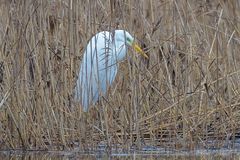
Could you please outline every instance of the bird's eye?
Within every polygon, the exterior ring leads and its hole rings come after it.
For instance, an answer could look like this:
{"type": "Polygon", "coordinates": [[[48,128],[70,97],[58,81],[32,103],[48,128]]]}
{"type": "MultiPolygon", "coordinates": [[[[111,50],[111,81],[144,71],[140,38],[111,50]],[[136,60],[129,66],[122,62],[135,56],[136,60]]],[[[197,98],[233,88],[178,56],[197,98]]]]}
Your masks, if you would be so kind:
{"type": "Polygon", "coordinates": [[[126,39],[128,43],[129,42],[131,41],[130,38],[127,37],[126,39]]]}

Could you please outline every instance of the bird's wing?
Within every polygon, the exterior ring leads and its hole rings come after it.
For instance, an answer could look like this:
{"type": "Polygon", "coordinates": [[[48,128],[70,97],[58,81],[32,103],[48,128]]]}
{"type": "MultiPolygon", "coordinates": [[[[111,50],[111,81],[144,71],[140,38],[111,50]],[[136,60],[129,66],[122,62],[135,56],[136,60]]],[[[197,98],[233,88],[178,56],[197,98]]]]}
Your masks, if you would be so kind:
{"type": "Polygon", "coordinates": [[[94,93],[93,100],[94,103],[98,100],[99,96],[99,94],[104,95],[106,94],[108,86],[110,86],[115,78],[116,77],[117,69],[117,65],[112,63],[111,58],[113,53],[115,49],[113,48],[112,41],[112,37],[108,31],[107,34],[105,32],[99,35],[96,47],[97,49],[96,48],[97,53],[96,54],[97,60],[95,61],[97,64],[95,69],[95,78],[93,81],[93,89],[95,89],[93,93],[94,93]]]}
{"type": "Polygon", "coordinates": [[[109,57],[112,53],[113,49],[111,43],[111,35],[107,32],[101,32],[96,35],[90,40],[84,53],[83,59],[80,67],[79,76],[77,81],[77,85],[75,91],[75,99],[80,100],[83,106],[85,111],[89,109],[88,108],[91,103],[95,103],[98,99],[100,94],[105,96],[108,86],[112,83],[116,76],[117,70],[117,66],[116,64],[112,65],[109,57]]]}

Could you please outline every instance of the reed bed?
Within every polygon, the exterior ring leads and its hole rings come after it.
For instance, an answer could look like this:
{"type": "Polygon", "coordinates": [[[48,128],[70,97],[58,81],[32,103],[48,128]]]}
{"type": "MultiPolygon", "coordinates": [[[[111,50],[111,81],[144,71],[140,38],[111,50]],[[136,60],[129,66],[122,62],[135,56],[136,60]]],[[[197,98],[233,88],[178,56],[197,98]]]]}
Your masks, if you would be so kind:
{"type": "Polygon", "coordinates": [[[184,149],[230,147],[234,147],[234,142],[240,133],[240,53],[240,2],[235,0],[214,0],[210,1],[186,0],[62,0],[55,1],[39,0],[12,1],[2,0],[0,5],[0,149],[35,149],[39,150],[66,149],[79,148],[83,150],[96,149],[101,146],[125,149],[141,149],[146,146],[152,146],[176,149],[184,149]],[[145,60],[138,56],[130,49],[126,60],[121,63],[117,77],[113,85],[109,88],[108,95],[102,99],[86,113],[83,113],[81,106],[73,100],[72,95],[84,49],[88,41],[95,33],[105,30],[111,31],[115,29],[125,29],[135,36],[150,58],[145,60]]]}

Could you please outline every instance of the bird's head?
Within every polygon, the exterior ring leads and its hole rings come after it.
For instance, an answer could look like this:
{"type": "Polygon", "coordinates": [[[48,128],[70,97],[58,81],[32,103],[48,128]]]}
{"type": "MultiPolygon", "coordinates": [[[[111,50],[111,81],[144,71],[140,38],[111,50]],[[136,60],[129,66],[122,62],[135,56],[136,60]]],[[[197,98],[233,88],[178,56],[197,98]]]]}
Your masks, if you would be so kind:
{"type": "Polygon", "coordinates": [[[126,31],[122,30],[118,30],[120,35],[122,36],[118,36],[119,39],[117,40],[125,42],[128,46],[132,47],[136,52],[140,54],[146,58],[149,58],[139,46],[134,40],[134,38],[126,31]]]}

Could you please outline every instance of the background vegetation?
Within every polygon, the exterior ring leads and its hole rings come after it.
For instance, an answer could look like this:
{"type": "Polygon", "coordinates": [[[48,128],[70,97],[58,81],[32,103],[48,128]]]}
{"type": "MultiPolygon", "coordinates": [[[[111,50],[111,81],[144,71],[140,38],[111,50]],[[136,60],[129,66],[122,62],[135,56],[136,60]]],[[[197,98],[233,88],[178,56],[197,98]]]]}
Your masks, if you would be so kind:
{"type": "Polygon", "coordinates": [[[62,149],[79,147],[83,149],[95,149],[102,145],[107,145],[128,150],[132,148],[140,149],[145,146],[160,146],[165,148],[186,149],[193,149],[197,147],[231,147],[240,132],[240,56],[239,52],[240,48],[240,2],[235,0],[201,0],[67,0],[39,0],[1,0],[0,6],[0,149],[62,149]],[[108,96],[102,99],[87,113],[83,113],[80,105],[74,102],[71,97],[83,52],[88,40],[96,33],[103,30],[111,31],[115,29],[125,29],[135,36],[150,58],[145,60],[138,56],[130,49],[127,59],[120,64],[120,70],[113,86],[109,89],[108,96]]]}

